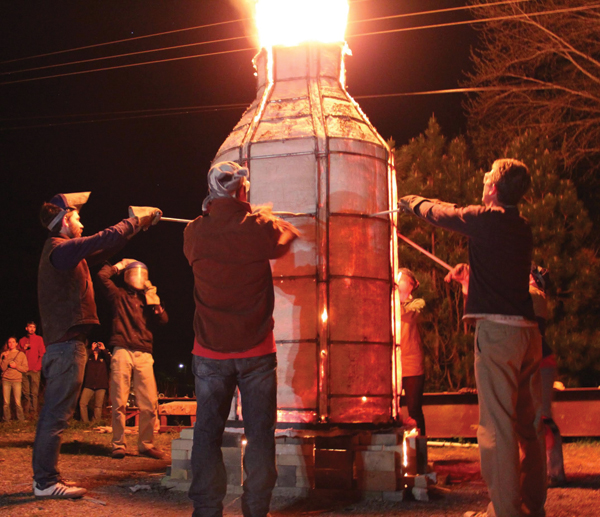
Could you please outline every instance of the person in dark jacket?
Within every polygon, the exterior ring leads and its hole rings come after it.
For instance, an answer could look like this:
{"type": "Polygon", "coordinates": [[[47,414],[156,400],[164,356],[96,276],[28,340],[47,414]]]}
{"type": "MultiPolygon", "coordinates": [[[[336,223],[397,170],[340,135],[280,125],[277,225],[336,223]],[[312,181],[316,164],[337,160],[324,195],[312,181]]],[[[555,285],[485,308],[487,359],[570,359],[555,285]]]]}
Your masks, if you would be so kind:
{"type": "Polygon", "coordinates": [[[203,204],[204,215],[189,223],[184,232],[184,253],[193,270],[195,282],[194,293],[195,302],[193,364],[197,410],[191,461],[193,477],[189,493],[194,505],[194,516],[222,516],[227,480],[220,446],[233,395],[237,385],[241,394],[244,425],[247,442],[244,458],[245,479],[243,484],[242,509],[244,516],[263,517],[268,514],[272,491],[277,478],[274,433],[276,422],[276,349],[273,331],[274,290],[269,260],[283,256],[299,234],[292,225],[272,215],[268,209],[253,210],[247,200],[248,170],[233,162],[221,162],[213,166],[208,173],[209,193],[203,204]]]}
{"type": "Polygon", "coordinates": [[[113,310],[112,334],[109,345],[114,347],[111,363],[110,385],[112,408],[113,446],[112,457],[119,460],[125,457],[127,448],[125,435],[126,409],[132,381],[137,405],[140,410],[138,446],[139,453],[155,459],[164,459],[164,453],[154,446],[154,429],[157,416],[158,396],[153,367],[153,329],[155,325],[165,325],[168,321],[168,316],[157,294],[156,289],[148,279],[148,267],[141,262],[130,259],[124,259],[115,265],[105,264],[97,274],[113,310]],[[124,287],[117,286],[113,278],[124,271],[124,287]]]}
{"type": "Polygon", "coordinates": [[[416,196],[406,196],[400,199],[400,207],[434,225],[464,234],[469,238],[469,261],[468,294],[464,318],[476,322],[475,347],[475,374],[478,393],[480,415],[477,435],[480,450],[482,475],[487,485],[491,501],[486,512],[466,512],[465,516],[511,517],[526,514],[532,517],[545,516],[546,483],[545,442],[542,422],[541,383],[539,366],[542,358],[542,343],[529,290],[529,277],[533,246],[532,232],[526,220],[520,215],[517,205],[530,186],[531,181],[527,167],[521,162],[511,159],[496,160],[484,178],[482,201],[484,206],[474,205],[461,208],[451,204],[416,196]]]}
{"type": "Polygon", "coordinates": [[[123,248],[135,234],[159,220],[160,211],[141,217],[131,217],[89,237],[82,237],[83,225],[80,221],[79,210],[86,203],[90,192],[70,194],[59,194],[43,205],[40,212],[41,224],[51,232],[43,247],[38,273],[38,300],[43,332],[47,347],[42,363],[42,372],[46,380],[44,403],[39,416],[33,449],[34,496],[45,498],[79,498],[87,491],[83,488],[66,485],[59,480],[58,461],[62,434],[74,412],[83,380],[86,358],[87,335],[93,327],[99,325],[92,281],[87,264],[101,262],[123,248]]]}
{"type": "Polygon", "coordinates": [[[89,404],[93,397],[94,403],[94,412],[93,423],[101,419],[105,395],[108,388],[108,380],[110,365],[111,355],[102,342],[93,342],[91,349],[86,365],[82,391],[79,404],[81,420],[89,424],[88,409],[89,404]]]}

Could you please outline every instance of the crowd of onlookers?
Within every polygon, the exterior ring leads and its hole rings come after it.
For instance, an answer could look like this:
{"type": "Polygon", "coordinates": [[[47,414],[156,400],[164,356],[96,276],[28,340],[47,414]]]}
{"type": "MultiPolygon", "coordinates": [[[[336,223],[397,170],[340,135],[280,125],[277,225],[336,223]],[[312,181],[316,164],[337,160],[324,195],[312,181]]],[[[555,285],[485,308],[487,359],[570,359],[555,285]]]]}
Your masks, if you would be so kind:
{"type": "MultiPolygon", "coordinates": [[[[13,417],[12,404],[18,420],[22,421],[28,418],[35,418],[38,413],[40,394],[40,388],[42,384],[42,359],[46,351],[43,337],[37,334],[37,326],[34,321],[30,321],[25,325],[26,335],[18,339],[14,336],[9,337],[6,341],[0,354],[0,367],[2,374],[3,412],[2,416],[4,421],[10,421],[13,417]]],[[[94,342],[89,351],[84,380],[79,406],[81,421],[90,422],[88,407],[93,404],[93,421],[101,420],[106,391],[108,390],[111,355],[102,342],[94,342]]]]}

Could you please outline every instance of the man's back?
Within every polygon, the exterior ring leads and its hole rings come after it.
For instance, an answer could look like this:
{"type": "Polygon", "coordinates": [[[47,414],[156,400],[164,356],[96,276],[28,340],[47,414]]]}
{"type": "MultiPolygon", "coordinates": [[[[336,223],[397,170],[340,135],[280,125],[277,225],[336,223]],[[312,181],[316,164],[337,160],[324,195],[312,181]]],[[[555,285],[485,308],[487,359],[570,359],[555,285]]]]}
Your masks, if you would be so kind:
{"type": "Polygon", "coordinates": [[[184,233],[184,252],[194,272],[195,284],[194,296],[196,305],[194,328],[197,342],[208,349],[226,352],[239,352],[253,347],[260,343],[273,328],[274,295],[269,260],[284,255],[296,233],[291,225],[270,215],[268,211],[252,214],[250,204],[234,199],[214,199],[209,217],[201,217],[189,224],[184,233]]]}

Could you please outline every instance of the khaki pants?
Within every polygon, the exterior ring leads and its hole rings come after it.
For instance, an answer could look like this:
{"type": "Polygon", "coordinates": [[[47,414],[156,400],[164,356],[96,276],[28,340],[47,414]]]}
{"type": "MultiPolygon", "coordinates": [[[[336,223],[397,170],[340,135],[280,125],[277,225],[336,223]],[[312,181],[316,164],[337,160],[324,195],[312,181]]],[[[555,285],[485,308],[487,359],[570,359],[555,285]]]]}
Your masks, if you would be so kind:
{"type": "Polygon", "coordinates": [[[520,517],[524,516],[543,517],[546,491],[545,439],[541,416],[542,408],[539,364],[542,357],[541,338],[537,327],[516,327],[480,319],[477,324],[475,338],[475,372],[478,392],[480,417],[477,435],[480,451],[482,475],[487,485],[491,501],[487,511],[490,517],[520,517]]]}
{"type": "Polygon", "coordinates": [[[119,347],[115,347],[111,362],[110,386],[112,406],[113,450],[120,448],[126,449],[125,429],[126,417],[126,409],[132,380],[136,399],[136,403],[140,410],[138,448],[140,453],[153,448],[153,437],[158,405],[157,389],[153,369],[154,360],[151,354],[138,351],[132,351],[119,347]]]}

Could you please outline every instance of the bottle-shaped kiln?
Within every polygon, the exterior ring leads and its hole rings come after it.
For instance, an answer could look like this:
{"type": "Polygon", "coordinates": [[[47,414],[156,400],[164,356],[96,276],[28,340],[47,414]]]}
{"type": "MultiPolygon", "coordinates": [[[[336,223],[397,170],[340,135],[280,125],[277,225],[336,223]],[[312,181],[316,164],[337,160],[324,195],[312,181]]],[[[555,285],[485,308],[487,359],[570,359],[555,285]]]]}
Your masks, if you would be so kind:
{"type": "Polygon", "coordinates": [[[273,203],[273,210],[292,213],[284,216],[303,233],[288,255],[272,263],[275,291],[275,333],[278,357],[278,420],[287,422],[376,423],[393,421],[399,412],[399,323],[395,281],[397,272],[396,215],[369,216],[374,213],[396,208],[396,178],[389,148],[345,89],[344,44],[308,43],[292,47],[277,46],[262,50],[255,58],[258,80],[257,97],[218,151],[214,161],[232,160],[250,168],[250,200],[252,204],[273,203]]]}

